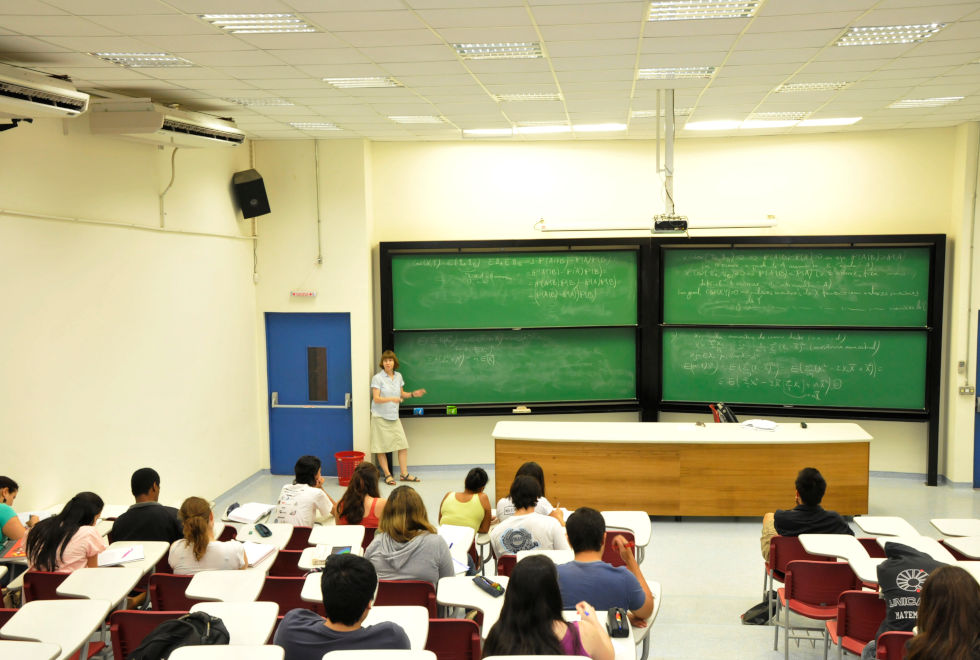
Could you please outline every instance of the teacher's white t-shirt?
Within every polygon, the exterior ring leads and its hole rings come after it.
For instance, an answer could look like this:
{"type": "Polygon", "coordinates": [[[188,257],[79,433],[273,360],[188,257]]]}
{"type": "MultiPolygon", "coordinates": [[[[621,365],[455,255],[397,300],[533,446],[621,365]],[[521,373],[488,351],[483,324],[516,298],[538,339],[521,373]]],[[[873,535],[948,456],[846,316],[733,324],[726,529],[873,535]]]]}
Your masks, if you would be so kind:
{"type": "MultiPolygon", "coordinates": [[[[381,398],[401,398],[401,393],[404,387],[404,381],[400,372],[394,372],[391,378],[382,370],[373,376],[371,383],[371,389],[378,389],[381,398]]],[[[399,416],[399,402],[375,403],[372,395],[371,402],[371,415],[390,420],[397,420],[399,416]]]]}

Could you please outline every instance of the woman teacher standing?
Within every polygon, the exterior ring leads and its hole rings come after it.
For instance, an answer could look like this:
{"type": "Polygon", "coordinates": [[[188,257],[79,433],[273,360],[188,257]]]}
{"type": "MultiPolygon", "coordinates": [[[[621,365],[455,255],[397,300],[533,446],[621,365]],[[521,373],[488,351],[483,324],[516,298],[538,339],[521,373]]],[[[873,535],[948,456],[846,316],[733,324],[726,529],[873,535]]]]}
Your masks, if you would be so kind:
{"type": "Polygon", "coordinates": [[[372,394],[371,413],[371,452],[376,454],[387,485],[392,486],[396,484],[389,468],[386,453],[397,451],[401,481],[416,482],[421,481],[407,471],[407,455],[408,441],[399,418],[399,405],[404,399],[423,396],[426,392],[425,388],[409,392],[404,390],[404,381],[397,369],[400,364],[393,350],[386,350],[382,354],[379,366],[383,369],[373,376],[371,383],[372,394]]]}

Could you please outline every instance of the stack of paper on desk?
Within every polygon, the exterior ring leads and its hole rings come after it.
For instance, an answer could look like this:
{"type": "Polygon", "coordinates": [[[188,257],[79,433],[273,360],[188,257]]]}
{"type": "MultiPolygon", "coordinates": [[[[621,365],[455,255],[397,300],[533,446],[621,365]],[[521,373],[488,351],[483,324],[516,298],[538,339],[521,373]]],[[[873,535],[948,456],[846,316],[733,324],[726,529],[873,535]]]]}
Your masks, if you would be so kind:
{"type": "Polygon", "coordinates": [[[275,545],[250,542],[243,543],[248,567],[253,567],[271,554],[276,549],[275,545]]]}
{"type": "Polygon", "coordinates": [[[263,517],[267,515],[274,509],[274,505],[255,502],[250,502],[235,508],[227,513],[227,518],[232,521],[249,524],[253,524],[263,517]]]}
{"type": "Polygon", "coordinates": [[[144,546],[138,544],[134,546],[110,548],[98,554],[98,567],[115,566],[121,564],[144,559],[144,546]]]}

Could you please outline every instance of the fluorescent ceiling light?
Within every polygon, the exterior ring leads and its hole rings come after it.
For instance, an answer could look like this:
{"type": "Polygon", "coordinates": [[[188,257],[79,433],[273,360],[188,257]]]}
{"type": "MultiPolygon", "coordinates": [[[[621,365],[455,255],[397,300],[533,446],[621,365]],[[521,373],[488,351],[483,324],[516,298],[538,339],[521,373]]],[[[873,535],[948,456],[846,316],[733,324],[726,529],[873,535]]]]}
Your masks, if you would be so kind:
{"type": "Polygon", "coordinates": [[[254,106],[293,106],[295,104],[287,100],[279,98],[249,98],[227,97],[223,97],[223,100],[240,105],[249,107],[254,106]]]}
{"type": "Polygon", "coordinates": [[[561,101],[563,96],[559,93],[556,92],[552,93],[523,93],[501,94],[495,95],[495,99],[499,102],[541,101],[561,101]]]}
{"type": "Polygon", "coordinates": [[[884,26],[852,27],[842,36],[838,40],[834,45],[841,46],[857,46],[918,43],[925,40],[945,27],[945,23],[930,23],[932,24],[912,25],[884,26]]]}
{"type": "Polygon", "coordinates": [[[747,119],[740,124],[737,128],[744,129],[756,129],[781,128],[794,127],[800,120],[776,120],[754,119],[747,119]]]}
{"type": "Polygon", "coordinates": [[[451,45],[463,59],[525,59],[542,57],[542,50],[539,42],[502,42],[498,43],[455,43],[451,45]]]}
{"type": "Polygon", "coordinates": [[[301,19],[291,14],[278,13],[258,14],[204,14],[199,17],[219,28],[232,33],[294,33],[317,32],[318,30],[301,19]]]}
{"type": "Polygon", "coordinates": [[[566,133],[571,131],[571,127],[567,124],[541,124],[539,125],[522,125],[514,128],[514,133],[522,135],[541,134],[547,134],[566,133]]]}
{"type": "Polygon", "coordinates": [[[95,52],[90,54],[107,61],[123,66],[131,68],[182,67],[191,67],[196,65],[187,60],[167,53],[134,53],[112,52],[95,52]]]}
{"type": "Polygon", "coordinates": [[[668,67],[640,68],[638,75],[638,79],[642,80],[663,79],[706,79],[711,77],[716,68],[713,66],[696,66],[694,67],[668,67]]]}
{"type": "Polygon", "coordinates": [[[655,21],[738,18],[746,18],[751,16],[759,6],[761,0],[653,0],[650,5],[648,20],[655,21]]]}
{"type": "Polygon", "coordinates": [[[684,130],[704,131],[719,130],[730,130],[739,128],[742,122],[735,120],[713,120],[709,121],[687,122],[684,127],[684,130]]]}
{"type": "Polygon", "coordinates": [[[574,132],[603,132],[624,131],[628,128],[626,124],[620,123],[604,123],[600,124],[580,124],[571,126],[574,132]]]}
{"type": "Polygon", "coordinates": [[[514,135],[514,129],[510,128],[479,128],[475,129],[463,129],[463,136],[482,137],[506,137],[514,135]]]}
{"type": "Polygon", "coordinates": [[[855,124],[863,118],[861,117],[842,117],[838,118],[829,118],[807,119],[801,121],[796,125],[799,127],[813,127],[826,126],[849,125],[855,124]]]}
{"type": "Polygon", "coordinates": [[[759,112],[750,114],[747,120],[778,121],[791,121],[795,122],[806,118],[810,112],[792,111],[781,111],[779,112],[759,112]]]}
{"type": "Polygon", "coordinates": [[[337,88],[378,88],[401,87],[401,83],[392,77],[378,76],[372,77],[351,77],[329,78],[323,78],[323,81],[337,88]]]}
{"type": "Polygon", "coordinates": [[[439,124],[444,123],[444,119],[441,117],[428,115],[430,116],[388,116],[388,119],[394,122],[404,124],[439,124]]]}
{"type": "Polygon", "coordinates": [[[329,122],[290,122],[290,125],[300,130],[319,131],[330,131],[343,130],[334,124],[329,122]]]}
{"type": "Polygon", "coordinates": [[[921,108],[940,107],[954,103],[963,99],[963,96],[957,96],[953,97],[937,97],[921,99],[905,99],[897,101],[889,105],[888,108],[898,109],[905,108],[921,108]]]}
{"type": "Polygon", "coordinates": [[[796,83],[788,83],[780,85],[774,89],[774,93],[789,93],[819,91],[835,91],[843,89],[852,84],[852,82],[838,81],[832,82],[818,82],[796,83]]]}

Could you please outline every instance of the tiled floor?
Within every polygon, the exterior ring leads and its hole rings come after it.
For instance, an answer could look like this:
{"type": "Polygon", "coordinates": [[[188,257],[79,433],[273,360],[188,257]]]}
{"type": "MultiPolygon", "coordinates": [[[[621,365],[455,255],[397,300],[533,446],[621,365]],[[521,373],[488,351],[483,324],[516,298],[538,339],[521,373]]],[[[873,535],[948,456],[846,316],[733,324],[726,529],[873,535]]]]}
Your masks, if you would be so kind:
{"type": "MultiPolygon", "coordinates": [[[[693,519],[653,518],[653,538],[642,566],[645,575],[663,585],[663,603],[651,634],[650,659],[683,660],[726,658],[753,660],[774,660],[783,656],[781,639],[779,651],[772,651],[773,628],[741,625],[739,615],[762,599],[763,562],[759,553],[760,519],[693,519]]],[[[869,515],[898,515],[907,519],[923,535],[940,538],[928,519],[938,517],[980,517],[980,492],[964,487],[941,486],[931,489],[915,478],[872,476],[869,515]]],[[[435,521],[442,497],[450,490],[461,489],[466,469],[412,469],[424,481],[414,485],[424,499],[431,520],[435,521]]],[[[219,512],[231,501],[275,502],[282,485],[292,480],[287,477],[261,474],[247,480],[219,498],[214,511],[219,512]]],[[[822,646],[790,645],[790,656],[801,660],[823,658],[822,646]]],[[[336,500],[343,491],[335,479],[328,478],[326,489],[336,500]]],[[[792,506],[792,484],[788,484],[787,508],[792,506]]],[[[493,471],[489,469],[491,489],[494,483],[493,471]]],[[[383,495],[392,489],[381,484],[383,495]]],[[[496,501],[495,493],[488,491],[492,502],[496,501]]]]}

